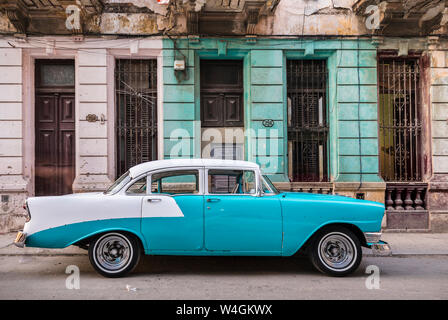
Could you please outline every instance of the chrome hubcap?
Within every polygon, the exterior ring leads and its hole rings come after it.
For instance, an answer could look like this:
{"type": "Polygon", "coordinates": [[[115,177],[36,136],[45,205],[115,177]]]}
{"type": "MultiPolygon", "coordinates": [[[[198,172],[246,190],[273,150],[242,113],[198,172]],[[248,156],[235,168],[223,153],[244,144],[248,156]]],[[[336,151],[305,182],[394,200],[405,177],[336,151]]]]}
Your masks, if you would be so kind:
{"type": "Polygon", "coordinates": [[[100,268],[108,272],[117,272],[127,267],[131,260],[132,254],[132,247],[128,240],[122,236],[118,234],[108,234],[99,239],[96,243],[94,248],[95,256],[97,262],[100,268]]]}
{"type": "Polygon", "coordinates": [[[327,235],[321,239],[319,246],[319,256],[322,262],[328,267],[335,270],[340,271],[347,269],[355,262],[357,253],[356,252],[355,246],[352,240],[344,234],[335,232],[327,235]]]}

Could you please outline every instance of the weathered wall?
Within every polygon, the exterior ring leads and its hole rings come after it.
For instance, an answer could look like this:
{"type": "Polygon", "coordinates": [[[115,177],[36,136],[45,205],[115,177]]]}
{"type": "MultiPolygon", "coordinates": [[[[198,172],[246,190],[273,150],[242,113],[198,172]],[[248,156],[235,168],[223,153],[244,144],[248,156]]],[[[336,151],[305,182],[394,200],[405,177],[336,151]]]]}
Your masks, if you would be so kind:
{"type": "Polygon", "coordinates": [[[107,93],[108,85],[114,85],[108,82],[107,49],[89,49],[79,50],[77,53],[77,65],[76,76],[77,81],[76,94],[77,108],[76,123],[77,141],[76,164],[76,178],[73,186],[74,192],[81,192],[85,190],[93,191],[106,189],[111,182],[108,176],[108,127],[109,123],[108,118],[108,97],[107,93]],[[86,121],[87,114],[93,114],[105,121],[90,122],[86,121]]]}
{"type": "Polygon", "coordinates": [[[448,50],[448,41],[445,40],[430,48],[431,62],[431,70],[430,74],[431,88],[430,92],[431,96],[432,125],[432,153],[433,175],[430,182],[430,191],[428,197],[429,206],[431,211],[430,220],[430,224],[432,231],[448,231],[448,121],[448,50]]]}
{"type": "Polygon", "coordinates": [[[245,129],[250,130],[246,144],[246,159],[258,162],[277,181],[287,181],[286,96],[286,59],[328,59],[329,80],[328,104],[330,128],[330,166],[331,180],[341,193],[353,195],[355,190],[368,193],[367,198],[383,202],[384,184],[378,175],[378,153],[376,49],[369,41],[330,40],[324,41],[276,40],[260,39],[255,43],[248,43],[244,40],[214,39],[201,39],[198,43],[184,41],[177,41],[176,47],[181,50],[187,59],[188,79],[183,81],[176,80],[172,67],[174,55],[179,55],[174,48],[171,40],[164,40],[164,138],[165,143],[164,156],[168,157],[173,154],[172,148],[179,150],[182,143],[186,151],[181,156],[191,157],[200,155],[200,145],[199,62],[203,58],[224,59],[241,59],[244,63],[245,129]],[[271,129],[262,126],[262,119],[274,119],[274,125],[271,129]],[[183,129],[186,136],[183,140],[174,133],[179,128],[183,129]],[[269,138],[260,140],[263,134],[269,138]],[[362,175],[363,186],[359,183],[362,175]]]}
{"type": "Polygon", "coordinates": [[[2,197],[0,205],[0,232],[4,232],[9,229],[17,227],[17,223],[24,223],[24,211],[22,207],[26,197],[26,183],[23,177],[23,137],[22,114],[22,49],[7,47],[0,45],[0,193],[2,197]]]}
{"type": "Polygon", "coordinates": [[[272,35],[351,35],[366,34],[370,33],[365,27],[363,17],[356,16],[351,9],[356,0],[321,0],[313,1],[281,0],[276,9],[272,24],[272,35]]]}
{"type": "Polygon", "coordinates": [[[115,141],[114,118],[115,114],[114,73],[115,58],[143,57],[157,59],[161,51],[162,42],[157,39],[139,40],[137,47],[134,40],[123,39],[119,40],[90,39],[86,42],[77,42],[67,38],[59,38],[56,42],[50,41],[54,46],[53,50],[46,50],[46,42],[41,38],[30,38],[26,41],[9,38],[0,41],[0,193],[1,197],[0,208],[0,233],[23,228],[25,211],[22,207],[27,196],[34,196],[34,155],[35,151],[34,136],[34,77],[35,59],[73,59],[75,63],[76,80],[75,95],[76,138],[75,147],[75,162],[76,176],[73,185],[74,192],[97,191],[106,189],[115,177],[115,141]],[[96,115],[100,121],[89,122],[85,119],[88,114],[96,115]],[[131,55],[131,47],[135,53],[131,55]]]}
{"type": "Polygon", "coordinates": [[[18,31],[16,29],[7,17],[3,12],[0,12],[0,32],[9,33],[13,33],[18,31]]]}

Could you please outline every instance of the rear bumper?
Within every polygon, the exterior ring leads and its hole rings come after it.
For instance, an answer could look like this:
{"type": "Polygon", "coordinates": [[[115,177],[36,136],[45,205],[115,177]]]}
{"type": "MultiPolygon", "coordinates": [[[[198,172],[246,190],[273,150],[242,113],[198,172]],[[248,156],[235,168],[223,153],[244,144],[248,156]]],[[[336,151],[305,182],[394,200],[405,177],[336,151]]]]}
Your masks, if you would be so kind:
{"type": "Polygon", "coordinates": [[[13,243],[18,247],[23,248],[25,246],[25,242],[26,240],[27,234],[22,232],[18,232],[16,237],[13,243]]]}

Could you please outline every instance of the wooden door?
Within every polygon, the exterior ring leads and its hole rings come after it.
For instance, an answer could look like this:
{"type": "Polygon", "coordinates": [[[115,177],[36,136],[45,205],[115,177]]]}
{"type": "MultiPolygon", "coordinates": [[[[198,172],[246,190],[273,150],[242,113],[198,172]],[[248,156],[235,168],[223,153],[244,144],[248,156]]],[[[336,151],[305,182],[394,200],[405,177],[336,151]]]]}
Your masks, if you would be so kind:
{"type": "Polygon", "coordinates": [[[201,64],[201,123],[202,127],[244,127],[243,110],[243,80],[242,61],[227,60],[203,60],[201,64]]]}
{"type": "Polygon", "coordinates": [[[75,176],[75,96],[72,88],[63,88],[59,87],[53,89],[36,87],[35,112],[35,193],[38,196],[53,195],[59,195],[72,193],[72,186],[75,176]]]}

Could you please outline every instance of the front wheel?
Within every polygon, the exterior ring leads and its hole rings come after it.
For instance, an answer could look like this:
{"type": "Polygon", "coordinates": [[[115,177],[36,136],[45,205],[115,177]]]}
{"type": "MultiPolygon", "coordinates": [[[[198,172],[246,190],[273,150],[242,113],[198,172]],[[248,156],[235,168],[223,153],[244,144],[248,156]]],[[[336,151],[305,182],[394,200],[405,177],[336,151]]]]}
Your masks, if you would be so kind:
{"type": "Polygon", "coordinates": [[[89,258],[92,265],[99,274],[108,277],[120,277],[132,271],[137,265],[139,261],[141,253],[140,244],[136,237],[130,234],[121,232],[108,232],[97,237],[92,240],[89,246],[89,258]]]}
{"type": "Polygon", "coordinates": [[[343,227],[330,227],[322,230],[315,236],[309,251],[309,255],[312,263],[318,270],[332,276],[345,276],[355,271],[358,267],[362,258],[362,252],[360,242],[354,233],[343,227]]]}

